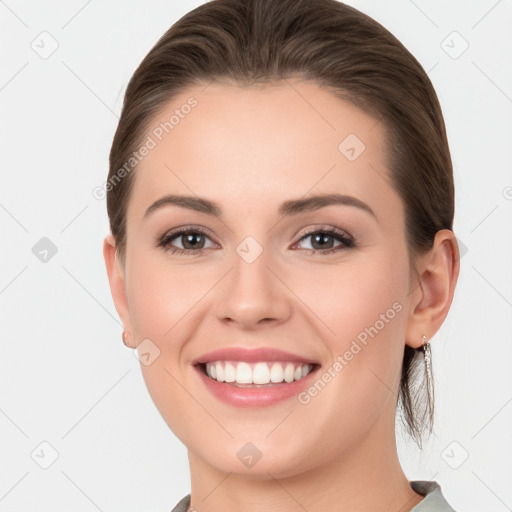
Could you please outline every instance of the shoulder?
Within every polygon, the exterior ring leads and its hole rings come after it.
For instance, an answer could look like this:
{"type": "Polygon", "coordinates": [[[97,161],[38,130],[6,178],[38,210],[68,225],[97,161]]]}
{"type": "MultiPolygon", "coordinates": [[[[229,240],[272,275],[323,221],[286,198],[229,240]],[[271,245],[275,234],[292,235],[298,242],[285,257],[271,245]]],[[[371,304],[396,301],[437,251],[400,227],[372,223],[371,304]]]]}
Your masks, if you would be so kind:
{"type": "Polygon", "coordinates": [[[449,504],[443,495],[441,487],[436,481],[415,480],[409,482],[413,490],[421,495],[425,496],[423,500],[409,512],[456,512],[449,504]]]}
{"type": "Polygon", "coordinates": [[[191,495],[189,494],[188,494],[178,502],[171,512],[186,512],[190,504],[190,499],[191,495]]]}

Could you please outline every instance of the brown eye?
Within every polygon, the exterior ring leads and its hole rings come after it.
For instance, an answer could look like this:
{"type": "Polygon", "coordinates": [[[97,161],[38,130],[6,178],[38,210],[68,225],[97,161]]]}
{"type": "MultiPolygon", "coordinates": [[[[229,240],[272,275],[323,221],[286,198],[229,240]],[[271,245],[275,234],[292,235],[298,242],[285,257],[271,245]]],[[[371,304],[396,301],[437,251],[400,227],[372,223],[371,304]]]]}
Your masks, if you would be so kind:
{"type": "Polygon", "coordinates": [[[311,243],[312,247],[319,250],[332,248],[335,241],[334,237],[331,235],[323,233],[317,233],[310,236],[312,242],[311,243]]]}
{"type": "Polygon", "coordinates": [[[189,249],[193,250],[194,249],[203,248],[205,241],[205,237],[203,234],[195,232],[190,232],[190,233],[178,235],[177,238],[181,238],[183,247],[185,249],[189,249]]]}
{"type": "Polygon", "coordinates": [[[190,253],[194,254],[212,246],[211,240],[203,231],[196,228],[192,229],[188,228],[189,229],[180,229],[164,235],[160,240],[157,245],[173,253],[181,253],[185,254],[190,253]],[[208,241],[210,241],[210,245],[208,245],[208,241]]]}
{"type": "Polygon", "coordinates": [[[311,231],[303,235],[299,241],[299,243],[304,240],[310,240],[309,247],[303,247],[304,250],[316,252],[327,253],[337,252],[339,250],[350,248],[355,246],[354,240],[343,232],[332,228],[326,228],[324,229],[318,229],[314,231],[311,231]]]}

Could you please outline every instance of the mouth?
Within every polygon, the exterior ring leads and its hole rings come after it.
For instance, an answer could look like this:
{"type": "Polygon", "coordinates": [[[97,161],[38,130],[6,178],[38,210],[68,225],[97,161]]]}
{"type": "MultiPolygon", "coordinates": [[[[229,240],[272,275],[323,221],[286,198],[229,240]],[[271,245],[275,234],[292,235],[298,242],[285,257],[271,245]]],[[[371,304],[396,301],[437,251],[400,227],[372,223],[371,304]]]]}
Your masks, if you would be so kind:
{"type": "Polygon", "coordinates": [[[206,391],[219,401],[232,407],[241,408],[248,408],[267,407],[288,401],[293,399],[298,400],[301,393],[315,382],[321,364],[313,363],[303,363],[287,361],[260,361],[254,362],[227,360],[217,360],[203,363],[197,363],[193,366],[206,391]]]}
{"type": "Polygon", "coordinates": [[[320,365],[318,361],[271,347],[250,348],[238,346],[229,346],[203,355],[190,362],[207,390],[220,401],[236,407],[256,407],[269,406],[296,397],[315,381],[320,365]]]}

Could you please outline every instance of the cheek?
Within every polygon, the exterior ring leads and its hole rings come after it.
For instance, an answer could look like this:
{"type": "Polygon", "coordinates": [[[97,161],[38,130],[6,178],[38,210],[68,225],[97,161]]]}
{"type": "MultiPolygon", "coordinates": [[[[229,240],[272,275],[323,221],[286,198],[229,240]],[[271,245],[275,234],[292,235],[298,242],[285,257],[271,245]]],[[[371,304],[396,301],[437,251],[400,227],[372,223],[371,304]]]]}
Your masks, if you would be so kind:
{"type": "Polygon", "coordinates": [[[158,254],[146,254],[134,254],[131,261],[129,278],[128,299],[134,329],[138,339],[148,338],[157,340],[161,343],[167,344],[174,338],[176,333],[181,331],[188,321],[188,316],[215,281],[216,274],[212,277],[208,271],[200,266],[171,264],[158,254]]]}
{"type": "Polygon", "coordinates": [[[309,317],[317,319],[315,323],[323,325],[322,332],[326,337],[333,340],[333,348],[344,348],[347,341],[356,338],[360,333],[363,340],[365,331],[376,324],[380,334],[395,331],[402,323],[404,315],[398,314],[398,310],[404,310],[403,302],[407,292],[407,282],[403,271],[406,262],[397,255],[375,254],[371,257],[362,257],[344,261],[338,264],[311,266],[302,271],[296,269],[288,274],[287,283],[310,311],[309,317]]]}
{"type": "Polygon", "coordinates": [[[314,319],[334,363],[337,358],[339,362],[335,375],[333,388],[344,408],[360,412],[363,416],[373,408],[383,406],[387,398],[394,399],[390,390],[397,389],[400,373],[404,347],[406,324],[406,309],[405,300],[408,290],[408,281],[403,269],[407,267],[407,259],[397,254],[374,254],[369,258],[353,259],[351,263],[316,268],[308,273],[308,280],[300,279],[297,273],[291,287],[313,313],[307,314],[314,319]]]}
{"type": "Polygon", "coordinates": [[[149,393],[158,410],[171,429],[182,439],[186,439],[190,425],[194,420],[188,417],[191,410],[198,414],[197,405],[186,390],[187,386],[183,379],[184,366],[187,362],[182,358],[183,349],[192,335],[197,322],[197,312],[204,313],[201,299],[216,280],[216,276],[198,275],[197,268],[193,271],[193,266],[185,266],[170,265],[162,256],[139,253],[131,253],[129,280],[127,291],[133,330],[137,344],[148,339],[156,346],[156,358],[146,366],[141,358],[141,371],[149,393]]]}

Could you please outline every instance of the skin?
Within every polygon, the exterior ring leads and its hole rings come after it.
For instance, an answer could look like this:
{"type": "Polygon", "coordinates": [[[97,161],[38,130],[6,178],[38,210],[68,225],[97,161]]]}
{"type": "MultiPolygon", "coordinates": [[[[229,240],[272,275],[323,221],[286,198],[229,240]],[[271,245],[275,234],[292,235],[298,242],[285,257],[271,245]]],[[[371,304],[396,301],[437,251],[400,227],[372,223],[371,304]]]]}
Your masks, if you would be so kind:
{"type": "MultiPolygon", "coordinates": [[[[120,264],[111,234],[104,239],[104,255],[114,303],[127,332],[127,342],[133,349],[147,337],[161,350],[153,364],[140,366],[148,389],[164,420],[188,449],[191,479],[191,505],[201,512],[257,511],[326,510],[368,511],[377,509],[401,512],[410,510],[424,498],[412,490],[398,460],[394,421],[404,344],[420,348],[423,333],[430,340],[444,321],[450,307],[459,270],[459,255],[454,234],[448,230],[438,231],[432,250],[417,260],[418,279],[411,270],[407,249],[402,199],[389,184],[384,125],[310,81],[288,80],[269,85],[245,87],[216,83],[194,87],[174,98],[154,121],[155,127],[194,95],[199,104],[139,163],[127,209],[127,239],[125,267],[120,264]],[[208,351],[228,346],[257,347],[272,346],[319,361],[325,371],[365,328],[373,325],[396,301],[403,307],[333,379],[306,405],[293,398],[268,407],[242,409],[223,403],[209,393],[189,363],[208,351]],[[356,197],[371,207],[376,217],[355,206],[333,205],[287,217],[277,215],[282,201],[335,192],[356,197]],[[171,229],[190,225],[202,226],[209,232],[200,254],[173,254],[156,245],[156,240],[171,229]],[[145,210],[156,200],[170,193],[203,197],[217,202],[224,214],[219,218],[170,204],[143,218],[145,210]],[[338,252],[311,254],[315,237],[298,237],[303,229],[311,230],[330,225],[355,237],[356,247],[346,247],[337,239],[327,239],[325,249],[338,248],[338,252]],[[367,147],[355,161],[349,161],[337,148],[348,134],[355,134],[367,147]],[[261,255],[249,265],[235,249],[249,235],[264,249],[261,255]],[[262,453],[261,459],[248,469],[236,454],[249,441],[262,453]]],[[[183,236],[171,241],[176,248],[188,247],[183,236]]]]}

